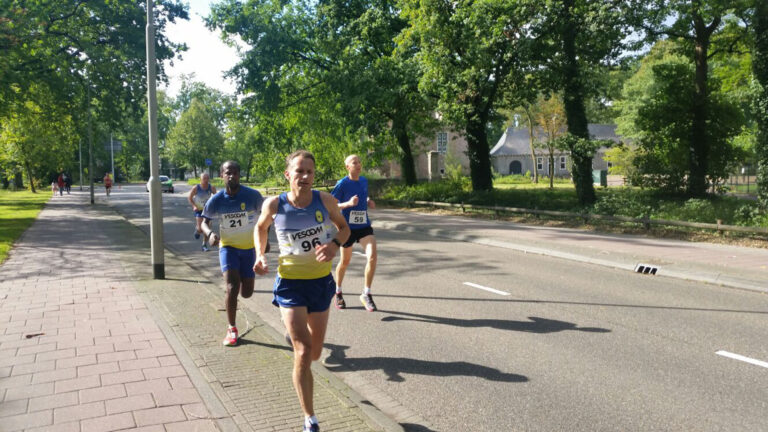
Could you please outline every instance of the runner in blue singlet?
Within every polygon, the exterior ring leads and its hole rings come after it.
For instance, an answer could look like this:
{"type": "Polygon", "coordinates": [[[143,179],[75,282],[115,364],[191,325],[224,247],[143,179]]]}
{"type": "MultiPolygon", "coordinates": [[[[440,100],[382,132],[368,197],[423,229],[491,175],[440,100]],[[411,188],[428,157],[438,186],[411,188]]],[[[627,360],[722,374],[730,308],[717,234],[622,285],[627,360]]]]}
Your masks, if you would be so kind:
{"type": "Polygon", "coordinates": [[[256,274],[264,275],[269,271],[265,255],[269,226],[274,222],[280,249],[276,279],[273,291],[273,304],[278,305],[294,350],[293,381],[305,418],[304,432],[318,432],[319,428],[313,405],[313,384],[311,362],[320,359],[328,321],[330,304],[335,291],[335,285],[331,272],[331,261],[350,234],[349,228],[338,207],[336,199],[326,192],[320,192],[312,189],[315,172],[315,160],[311,153],[302,150],[293,153],[287,157],[285,176],[290,184],[291,191],[266,200],[254,234],[257,253],[257,258],[253,269],[256,274]]]}
{"type": "Polygon", "coordinates": [[[234,161],[225,161],[221,167],[221,175],[227,188],[220,191],[207,201],[202,214],[204,220],[201,227],[204,234],[213,247],[221,241],[219,252],[220,267],[227,286],[225,302],[229,327],[223,343],[226,347],[237,345],[239,335],[236,327],[237,293],[248,299],[253,293],[255,276],[253,269],[255,259],[254,238],[253,231],[264,200],[261,194],[256,190],[239,184],[240,174],[239,164],[234,161]],[[210,222],[214,217],[219,219],[220,238],[211,228],[210,222]]]}
{"type": "MultiPolygon", "coordinates": [[[[194,235],[194,239],[199,239],[200,235],[203,231],[201,226],[203,219],[202,212],[206,203],[216,191],[215,187],[209,183],[209,174],[205,172],[201,174],[200,180],[200,184],[194,186],[189,192],[188,199],[193,208],[196,224],[194,235]]],[[[201,247],[204,252],[209,250],[207,239],[207,237],[204,237],[201,247]]]]}
{"type": "Polygon", "coordinates": [[[340,251],[340,257],[336,270],[336,308],[345,310],[346,306],[342,293],[342,283],[352,255],[352,248],[357,241],[363,247],[366,257],[366,262],[364,276],[364,286],[359,299],[367,311],[372,312],[376,311],[377,307],[372,297],[371,288],[377,264],[377,246],[375,237],[368,213],[368,209],[375,209],[375,202],[368,197],[368,180],[361,175],[362,167],[360,159],[357,155],[350,155],[345,160],[345,166],[349,175],[339,180],[331,193],[339,202],[339,206],[351,229],[351,235],[340,251]]]}

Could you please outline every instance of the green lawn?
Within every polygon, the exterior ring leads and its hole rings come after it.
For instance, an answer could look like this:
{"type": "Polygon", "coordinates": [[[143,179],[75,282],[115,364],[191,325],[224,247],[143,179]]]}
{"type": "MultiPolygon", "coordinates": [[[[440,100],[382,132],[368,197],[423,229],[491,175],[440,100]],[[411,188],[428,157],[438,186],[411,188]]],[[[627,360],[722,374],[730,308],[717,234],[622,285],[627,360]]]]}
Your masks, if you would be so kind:
{"type": "Polygon", "coordinates": [[[51,197],[50,191],[38,191],[38,193],[33,193],[27,190],[13,192],[5,190],[0,190],[0,263],[4,262],[12,245],[34,221],[45,204],[51,197]]]}

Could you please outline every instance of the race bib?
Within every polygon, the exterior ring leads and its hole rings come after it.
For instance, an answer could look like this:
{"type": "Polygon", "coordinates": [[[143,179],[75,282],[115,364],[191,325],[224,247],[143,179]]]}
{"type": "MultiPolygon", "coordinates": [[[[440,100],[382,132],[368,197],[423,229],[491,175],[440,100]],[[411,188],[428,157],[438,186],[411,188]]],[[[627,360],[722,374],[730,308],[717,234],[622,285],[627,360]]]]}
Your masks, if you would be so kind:
{"type": "Polygon", "coordinates": [[[195,205],[198,210],[203,210],[206,203],[209,197],[200,197],[199,195],[195,195],[193,199],[195,205]]]}
{"type": "Polygon", "coordinates": [[[332,232],[327,225],[320,224],[300,231],[292,232],[280,232],[279,244],[280,246],[280,255],[304,255],[314,253],[314,249],[322,244],[327,243],[334,234],[332,232]]]}
{"type": "Polygon", "coordinates": [[[363,210],[351,210],[349,216],[349,224],[367,224],[367,211],[363,210]]]}
{"type": "Polygon", "coordinates": [[[222,232],[222,236],[226,235],[227,236],[243,232],[252,232],[254,215],[250,214],[245,211],[240,212],[226,213],[221,215],[220,228],[222,232]]]}

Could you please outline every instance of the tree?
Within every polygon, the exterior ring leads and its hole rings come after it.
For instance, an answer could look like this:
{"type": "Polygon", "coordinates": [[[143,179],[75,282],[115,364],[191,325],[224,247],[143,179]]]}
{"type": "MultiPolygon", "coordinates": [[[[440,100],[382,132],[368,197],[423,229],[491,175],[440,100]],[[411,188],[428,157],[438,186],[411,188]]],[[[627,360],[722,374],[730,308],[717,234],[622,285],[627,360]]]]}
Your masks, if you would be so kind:
{"type": "Polygon", "coordinates": [[[532,114],[537,128],[543,132],[544,142],[539,142],[538,147],[547,151],[549,168],[549,175],[550,189],[553,189],[555,163],[554,154],[559,148],[557,138],[566,133],[566,119],[562,99],[557,95],[552,95],[547,98],[542,95],[540,95],[532,114]]]}
{"type": "Polygon", "coordinates": [[[758,200],[763,210],[768,210],[768,2],[762,1],[755,1],[754,32],[755,44],[753,58],[753,69],[757,90],[757,96],[755,102],[755,109],[758,126],[758,131],[756,143],[758,200]]]}
{"type": "Polygon", "coordinates": [[[403,43],[418,47],[417,59],[423,72],[420,82],[421,91],[437,96],[438,104],[437,109],[444,119],[465,135],[468,145],[467,153],[470,163],[472,187],[474,191],[491,190],[493,186],[486,126],[493,119],[508,81],[523,80],[528,65],[526,61],[531,42],[527,27],[534,11],[532,4],[522,0],[497,1],[493,0],[478,1],[462,0],[452,2],[405,0],[403,10],[411,26],[404,33],[403,43]]]}
{"type": "Polygon", "coordinates": [[[709,104],[711,91],[709,83],[709,61],[719,50],[730,50],[744,33],[736,34],[734,39],[720,41],[719,45],[712,49],[718,33],[722,31],[728,19],[734,19],[745,11],[748,2],[728,0],[657,0],[653,1],[640,2],[635,6],[638,11],[654,11],[646,13],[649,18],[643,26],[650,39],[666,36],[686,44],[688,53],[695,66],[695,72],[692,78],[694,89],[691,111],[691,126],[688,139],[689,153],[687,159],[690,166],[688,170],[690,177],[687,182],[687,192],[690,197],[702,197],[707,191],[708,164],[712,147],[710,139],[713,135],[708,129],[711,121],[709,104]],[[671,23],[668,19],[671,15],[675,18],[671,23]]]}
{"type": "Polygon", "coordinates": [[[622,42],[629,34],[632,27],[632,21],[628,20],[628,3],[621,1],[595,0],[546,0],[543,4],[539,17],[533,24],[533,30],[539,43],[536,50],[541,64],[542,86],[556,92],[562,92],[568,132],[571,137],[562,140],[563,145],[572,145],[569,149],[572,159],[572,174],[578,198],[581,204],[593,204],[596,199],[592,178],[592,152],[597,146],[584,143],[590,139],[586,106],[586,101],[596,94],[600,86],[595,79],[596,71],[615,60],[625,46],[622,42]]]}
{"type": "Polygon", "coordinates": [[[223,127],[227,118],[227,114],[235,108],[236,103],[233,97],[224,93],[217,89],[212,88],[201,82],[193,81],[194,74],[188,76],[182,74],[182,83],[174,101],[174,106],[175,110],[178,115],[188,110],[191,104],[192,100],[196,99],[204,105],[213,115],[216,121],[217,126],[223,127]]]}
{"type": "MultiPolygon", "coordinates": [[[[695,67],[689,59],[679,53],[678,45],[669,40],[657,44],[643,60],[636,74],[626,82],[622,100],[616,104],[621,113],[618,119],[618,133],[634,140],[637,150],[634,160],[639,174],[635,179],[636,184],[662,188],[677,192],[689,190],[689,182],[693,180],[690,161],[690,128],[694,121],[695,90],[693,83],[695,67]]],[[[738,107],[719,91],[716,81],[712,81],[707,110],[709,121],[706,137],[712,150],[708,155],[706,178],[714,183],[726,177],[737,154],[732,139],[739,131],[743,123],[743,116],[738,107]]]]}
{"type": "Polygon", "coordinates": [[[171,161],[178,166],[184,166],[194,171],[195,178],[197,176],[197,168],[205,165],[205,159],[210,158],[215,160],[222,150],[223,138],[213,114],[198,99],[193,99],[188,110],[183,113],[177,123],[170,131],[167,142],[167,154],[171,161]]]}

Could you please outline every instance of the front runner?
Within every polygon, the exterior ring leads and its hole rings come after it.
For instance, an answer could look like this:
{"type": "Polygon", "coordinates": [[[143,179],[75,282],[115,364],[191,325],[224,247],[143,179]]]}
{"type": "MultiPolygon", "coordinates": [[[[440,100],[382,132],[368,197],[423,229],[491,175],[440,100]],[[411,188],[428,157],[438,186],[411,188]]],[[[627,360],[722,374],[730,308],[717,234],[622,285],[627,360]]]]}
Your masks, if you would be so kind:
{"type": "Polygon", "coordinates": [[[331,261],[349,235],[349,228],[338,208],[336,199],[329,194],[312,189],[315,172],[315,157],[309,152],[301,150],[287,156],[285,176],[290,182],[290,192],[269,198],[265,202],[254,235],[258,255],[253,270],[261,276],[269,272],[265,254],[269,227],[274,220],[279,246],[278,269],[273,291],[273,304],[280,307],[281,317],[286,326],[294,349],[293,382],[305,417],[304,432],[318,432],[319,428],[313,405],[313,379],[311,371],[311,362],[320,358],[328,321],[330,304],[335,291],[335,285],[331,271],[331,261]]]}
{"type": "MultiPolygon", "coordinates": [[[[200,184],[194,186],[189,192],[188,199],[193,208],[196,224],[194,235],[194,239],[199,239],[200,235],[203,231],[201,226],[203,219],[202,212],[206,203],[216,191],[215,187],[209,183],[209,174],[205,172],[201,174],[200,180],[200,184]]],[[[207,237],[204,237],[201,247],[204,252],[209,250],[207,241],[207,237]]]]}
{"type": "Polygon", "coordinates": [[[376,240],[368,215],[368,208],[375,209],[375,202],[368,197],[368,186],[367,179],[361,175],[362,167],[360,159],[357,155],[350,155],[345,160],[345,166],[349,175],[339,180],[331,193],[339,202],[339,206],[351,229],[351,235],[341,250],[340,257],[336,270],[337,287],[336,292],[336,305],[338,309],[345,309],[346,305],[342,293],[342,283],[352,255],[352,246],[358,241],[363,248],[367,259],[364,274],[364,287],[360,299],[366,310],[373,313],[377,308],[371,294],[371,287],[376,268],[377,260],[376,240]]]}
{"type": "Polygon", "coordinates": [[[240,174],[240,165],[234,161],[225,161],[221,167],[221,176],[226,186],[226,190],[221,190],[208,200],[202,214],[204,220],[201,226],[203,232],[212,247],[221,241],[219,252],[220,265],[227,288],[225,303],[229,327],[222,345],[231,346],[237,345],[238,333],[236,325],[237,298],[239,294],[246,298],[251,297],[254,289],[254,274],[253,269],[255,258],[253,229],[264,200],[258,191],[239,184],[240,174]],[[218,216],[221,238],[211,229],[210,220],[218,216]]]}

